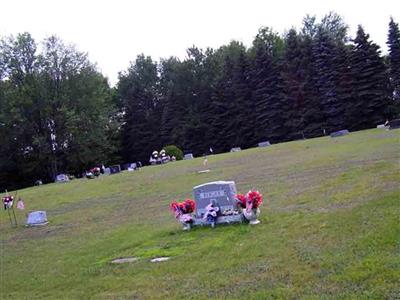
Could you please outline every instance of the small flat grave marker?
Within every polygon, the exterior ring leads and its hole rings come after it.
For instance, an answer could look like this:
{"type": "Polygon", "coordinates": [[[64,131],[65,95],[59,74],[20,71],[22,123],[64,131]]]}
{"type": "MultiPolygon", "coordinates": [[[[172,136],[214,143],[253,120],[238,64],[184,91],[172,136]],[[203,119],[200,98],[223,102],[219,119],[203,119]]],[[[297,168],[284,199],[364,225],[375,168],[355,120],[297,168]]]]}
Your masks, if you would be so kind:
{"type": "Polygon", "coordinates": [[[118,264],[125,263],[129,263],[137,261],[139,259],[136,257],[128,257],[124,258],[118,258],[111,261],[111,263],[118,264]]]}
{"type": "Polygon", "coordinates": [[[166,261],[170,259],[170,257],[156,257],[158,258],[154,258],[150,260],[150,261],[154,263],[155,262],[161,262],[166,261]]]}
{"type": "Polygon", "coordinates": [[[29,212],[26,224],[28,226],[41,226],[46,225],[48,224],[46,212],[44,211],[35,211],[30,213],[29,212]]]}

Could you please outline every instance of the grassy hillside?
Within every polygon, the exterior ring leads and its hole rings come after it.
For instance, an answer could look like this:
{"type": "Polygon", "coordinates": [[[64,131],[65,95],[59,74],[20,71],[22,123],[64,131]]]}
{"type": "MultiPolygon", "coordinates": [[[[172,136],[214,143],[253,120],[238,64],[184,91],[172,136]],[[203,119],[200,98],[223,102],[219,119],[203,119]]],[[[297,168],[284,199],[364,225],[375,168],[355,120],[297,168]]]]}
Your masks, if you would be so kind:
{"type": "Polygon", "coordinates": [[[327,137],[281,144],[234,153],[215,155],[208,158],[210,173],[196,174],[202,168],[202,158],[159,166],[146,167],[137,172],[128,172],[92,180],[77,180],[64,184],[51,184],[22,190],[18,193],[25,201],[26,211],[17,211],[19,223],[25,223],[25,213],[31,210],[47,210],[49,226],[38,228],[11,228],[6,211],[0,212],[1,254],[1,299],[295,299],[400,299],[400,130],[389,131],[374,129],[334,139],[327,137]],[[253,227],[243,224],[211,228],[197,228],[189,232],[183,232],[168,208],[170,200],[191,197],[192,186],[215,180],[235,180],[239,192],[245,192],[251,188],[259,189],[270,202],[262,207],[261,224],[253,227]],[[109,264],[112,259],[126,256],[140,257],[137,262],[120,265],[109,264]],[[157,256],[172,256],[171,260],[160,263],[150,263],[149,259],[157,256]]]}

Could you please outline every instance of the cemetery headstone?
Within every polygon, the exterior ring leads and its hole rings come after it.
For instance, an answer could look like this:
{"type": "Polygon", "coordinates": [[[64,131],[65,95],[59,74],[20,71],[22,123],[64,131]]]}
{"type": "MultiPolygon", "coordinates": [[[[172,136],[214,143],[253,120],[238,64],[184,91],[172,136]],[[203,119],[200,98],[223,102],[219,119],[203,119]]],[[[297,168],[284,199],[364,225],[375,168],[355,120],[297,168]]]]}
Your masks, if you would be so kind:
{"type": "Polygon", "coordinates": [[[194,158],[193,154],[192,153],[188,153],[184,155],[184,160],[189,160],[194,158]]]}
{"type": "Polygon", "coordinates": [[[55,182],[67,182],[69,181],[69,177],[65,174],[60,174],[56,176],[56,178],[55,182]]]}
{"type": "Polygon", "coordinates": [[[400,128],[400,119],[393,119],[395,120],[391,120],[389,123],[389,128],[390,130],[400,128]]]}
{"type": "Polygon", "coordinates": [[[48,223],[46,213],[45,211],[35,211],[28,214],[27,222],[27,226],[40,226],[45,225],[48,223]]]}
{"type": "Polygon", "coordinates": [[[109,168],[104,168],[104,174],[106,175],[110,175],[111,173],[111,169],[109,168]]]}
{"type": "Polygon", "coordinates": [[[121,172],[121,169],[119,165],[113,165],[115,166],[111,166],[110,169],[110,174],[115,174],[121,172]]]}
{"type": "Polygon", "coordinates": [[[217,181],[213,182],[207,183],[193,187],[193,192],[194,198],[196,202],[196,217],[203,217],[205,211],[205,207],[213,201],[215,201],[220,208],[222,212],[228,209],[234,209],[236,203],[235,196],[237,192],[235,184],[233,181],[217,181]]]}
{"type": "Polygon", "coordinates": [[[217,224],[225,223],[227,224],[231,223],[242,222],[242,215],[238,213],[235,196],[237,193],[236,187],[234,181],[215,181],[196,186],[193,189],[193,194],[196,204],[196,208],[194,225],[206,225],[207,221],[204,217],[206,212],[206,208],[210,203],[214,203],[219,208],[220,214],[217,219],[217,224]]]}
{"type": "Polygon", "coordinates": [[[271,145],[269,141],[266,141],[258,143],[258,147],[266,147],[271,145]]]}
{"type": "Polygon", "coordinates": [[[350,134],[348,133],[350,132],[346,129],[344,130],[342,130],[330,133],[330,137],[335,138],[333,137],[338,137],[346,135],[350,134]]]}
{"type": "Polygon", "coordinates": [[[241,151],[241,148],[239,147],[234,147],[232,148],[231,148],[230,152],[237,152],[241,151]]]}

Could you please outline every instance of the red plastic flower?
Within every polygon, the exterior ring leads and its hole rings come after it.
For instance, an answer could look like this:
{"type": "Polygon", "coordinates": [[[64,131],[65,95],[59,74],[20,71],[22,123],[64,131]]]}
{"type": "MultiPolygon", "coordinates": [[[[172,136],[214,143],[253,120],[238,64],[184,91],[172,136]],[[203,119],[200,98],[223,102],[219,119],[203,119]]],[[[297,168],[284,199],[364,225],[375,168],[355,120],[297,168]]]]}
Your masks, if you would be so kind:
{"type": "Polygon", "coordinates": [[[196,205],[195,206],[195,201],[191,199],[186,199],[182,202],[173,201],[170,205],[170,209],[175,213],[180,213],[185,214],[194,212],[196,205]]]}
{"type": "Polygon", "coordinates": [[[247,200],[251,203],[253,208],[257,208],[262,204],[263,200],[262,195],[260,192],[256,191],[249,191],[246,195],[247,200]]]}
{"type": "Polygon", "coordinates": [[[241,194],[236,194],[235,197],[237,200],[237,205],[241,207],[241,208],[245,208],[246,206],[246,199],[245,195],[241,194]]]}

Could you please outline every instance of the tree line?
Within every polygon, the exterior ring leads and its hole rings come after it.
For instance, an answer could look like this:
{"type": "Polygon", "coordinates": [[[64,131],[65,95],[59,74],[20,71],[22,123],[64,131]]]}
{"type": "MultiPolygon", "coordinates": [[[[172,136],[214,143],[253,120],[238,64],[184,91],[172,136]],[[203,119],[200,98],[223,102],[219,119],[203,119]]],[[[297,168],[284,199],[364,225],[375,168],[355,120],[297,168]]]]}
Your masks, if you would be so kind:
{"type": "Polygon", "coordinates": [[[56,37],[49,37],[38,45],[29,33],[2,38],[0,46],[0,188],[10,188],[30,185],[37,179],[52,181],[57,173],[63,172],[78,174],[93,165],[140,161],[147,163],[151,152],[172,144],[198,155],[206,154],[211,146],[215,153],[226,152],[233,147],[250,148],[263,141],[278,142],[321,136],[344,128],[352,131],[374,127],[400,114],[400,33],[398,24],[392,18],[389,23],[388,42],[389,54],[383,57],[379,49],[360,25],[354,38],[348,36],[348,27],[337,14],[331,13],[319,20],[308,15],[304,18],[302,28],[289,30],[282,35],[266,27],[260,28],[249,48],[236,40],[217,49],[208,48],[204,50],[194,46],[187,50],[187,57],[182,60],[172,56],[157,62],[148,56],[140,55],[119,76],[117,85],[111,88],[106,79],[88,59],[87,54],[81,52],[56,37]]]}

